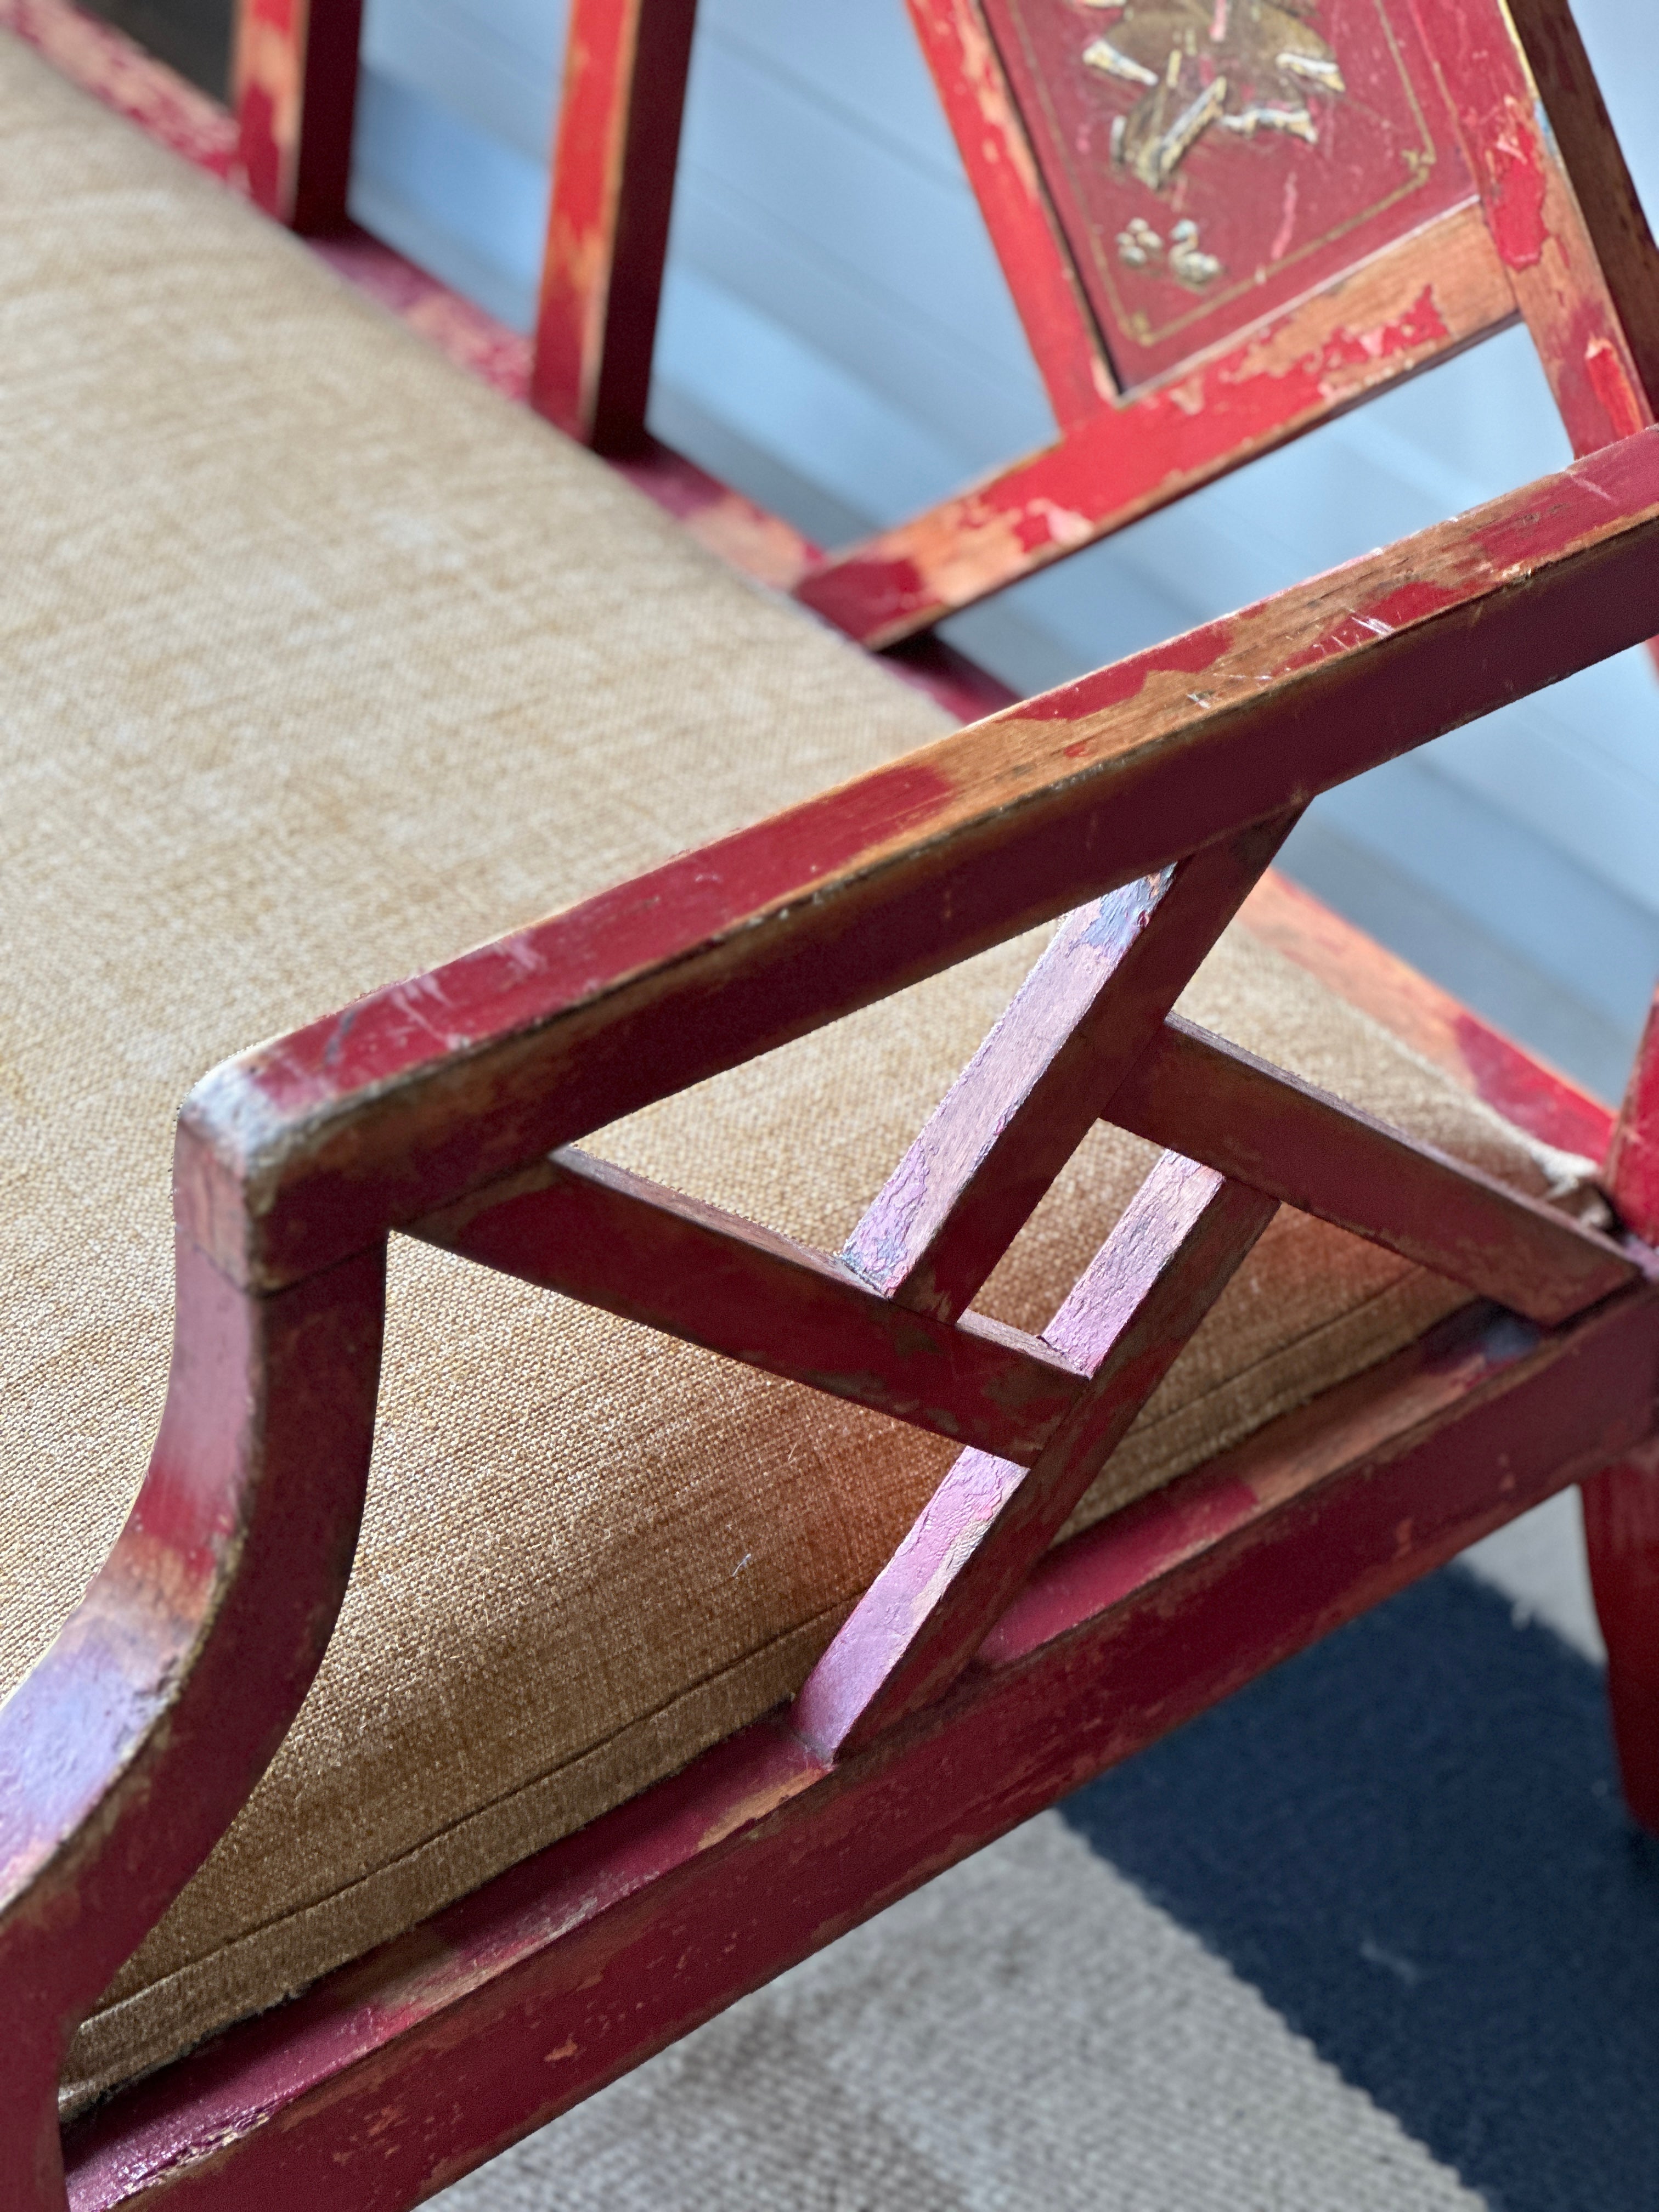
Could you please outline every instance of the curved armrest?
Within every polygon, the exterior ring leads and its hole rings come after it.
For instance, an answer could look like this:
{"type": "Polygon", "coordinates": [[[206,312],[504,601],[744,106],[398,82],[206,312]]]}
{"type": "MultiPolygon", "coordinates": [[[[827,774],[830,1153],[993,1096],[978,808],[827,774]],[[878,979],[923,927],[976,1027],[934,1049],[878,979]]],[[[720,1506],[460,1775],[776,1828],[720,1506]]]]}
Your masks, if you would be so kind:
{"type": "Polygon", "coordinates": [[[80,2018],[228,1826],[279,1743],[319,1662],[349,1573],[372,1441],[386,1234],[626,1114],[1158,868],[1659,630],[1659,430],[1644,432],[1522,492],[975,726],[772,819],[223,1065],[196,1087],[181,1117],[177,1158],[178,1310],[167,1408],[148,1478],[113,1553],[48,1655],[0,1712],[0,1953],[13,2032],[0,2081],[0,2209],[44,2212],[64,2204],[52,2092],[64,2051],[80,2018]]]}

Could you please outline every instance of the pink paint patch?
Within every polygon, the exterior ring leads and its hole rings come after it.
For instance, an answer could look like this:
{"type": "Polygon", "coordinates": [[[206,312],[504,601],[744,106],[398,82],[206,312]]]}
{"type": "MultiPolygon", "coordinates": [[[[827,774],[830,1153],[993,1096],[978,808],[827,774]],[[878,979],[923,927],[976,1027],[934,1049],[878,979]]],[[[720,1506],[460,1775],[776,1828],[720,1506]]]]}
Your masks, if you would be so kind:
{"type": "Polygon", "coordinates": [[[1547,179],[1537,140],[1511,100],[1507,118],[1509,135],[1494,140],[1485,149],[1487,175],[1486,206],[1492,235],[1505,266],[1518,270],[1537,266],[1549,234],[1544,214],[1547,179]]]}
{"type": "Polygon", "coordinates": [[[1644,410],[1627,375],[1618,349],[1607,337],[1600,335],[1591,337],[1583,349],[1586,374],[1614,438],[1624,438],[1647,426],[1651,419],[1644,410]]]}

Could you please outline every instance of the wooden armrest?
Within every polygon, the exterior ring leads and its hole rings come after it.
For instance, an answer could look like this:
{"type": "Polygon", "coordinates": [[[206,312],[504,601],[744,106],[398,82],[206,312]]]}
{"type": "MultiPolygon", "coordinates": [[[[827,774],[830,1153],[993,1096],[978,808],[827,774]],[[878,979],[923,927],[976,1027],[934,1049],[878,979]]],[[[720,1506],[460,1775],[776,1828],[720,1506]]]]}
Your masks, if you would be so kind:
{"type": "Polygon", "coordinates": [[[0,2078],[0,2138],[26,2159],[21,2205],[62,2206],[52,2081],[73,2027],[231,1820],[279,1743],[319,1662],[349,1573],[372,1441],[386,1231],[430,1215],[617,1118],[1303,802],[1322,789],[1659,630],[1659,431],[1646,431],[1502,501],[990,719],[705,849],[223,1065],[192,1092],[179,1128],[177,1334],[164,1421],[143,1488],[112,1554],[54,1646],[0,1713],[0,1953],[25,2063],[0,2078]]]}
{"type": "Polygon", "coordinates": [[[951,735],[890,765],[222,1066],[193,1091],[180,1124],[179,1224],[238,1280],[264,1291],[293,1280],[599,1127],[912,982],[1640,641],[1659,626],[1659,432],[1644,431],[1513,495],[951,735]]]}

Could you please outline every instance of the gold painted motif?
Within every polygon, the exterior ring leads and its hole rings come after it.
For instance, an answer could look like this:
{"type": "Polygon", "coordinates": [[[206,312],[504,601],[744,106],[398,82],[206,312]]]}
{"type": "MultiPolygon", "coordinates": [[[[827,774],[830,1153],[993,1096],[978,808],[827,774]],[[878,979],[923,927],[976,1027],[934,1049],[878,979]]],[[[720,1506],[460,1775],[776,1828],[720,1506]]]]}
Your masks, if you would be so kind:
{"type": "MultiPolygon", "coordinates": [[[[1213,128],[1245,139],[1269,129],[1316,144],[1320,128],[1310,94],[1338,98],[1346,90],[1335,53],[1308,20],[1311,0],[1078,0],[1090,12],[1116,16],[1109,31],[1091,39],[1081,58],[1091,71],[1137,89],[1135,106],[1115,119],[1111,135],[1112,157],[1153,191],[1164,189],[1194,146],[1213,128]]],[[[1193,237],[1186,264],[1194,271],[1212,258],[1202,254],[1193,237]]],[[[1198,283],[1220,271],[1217,263],[1198,283]]]]}

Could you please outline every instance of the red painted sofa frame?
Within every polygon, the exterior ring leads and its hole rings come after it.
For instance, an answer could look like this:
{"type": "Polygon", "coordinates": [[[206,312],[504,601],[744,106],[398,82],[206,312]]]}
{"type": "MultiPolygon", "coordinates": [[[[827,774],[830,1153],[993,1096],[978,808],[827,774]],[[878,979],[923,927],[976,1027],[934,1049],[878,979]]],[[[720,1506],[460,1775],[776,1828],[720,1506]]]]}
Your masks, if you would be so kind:
{"type": "Polygon", "coordinates": [[[408,2205],[837,1933],[1558,1487],[1582,1482],[1620,1750],[1633,1810],[1659,1826],[1659,1291],[1647,1243],[1659,1242],[1659,1036],[1651,1029],[1617,1121],[1261,871],[1308,796],[1659,629],[1659,433],[1642,432],[1557,478],[991,720],[442,971],[443,1036],[421,978],[209,1078],[180,1125],[177,1346],[162,1431],[133,1516],[82,1608],[0,1717],[0,1952],[11,2012],[0,2100],[0,2207],[112,2206],[155,2191],[182,2203],[408,2205]],[[283,1736],[319,1661],[349,1571],[372,1431],[386,1235],[395,1226],[634,1315],[965,1439],[969,1448],[793,1706],[395,1942],[58,2131],[55,2082],[72,2028],[232,1818],[283,1736]],[[1081,909],[837,1260],[604,1169],[571,1148],[586,1131],[1070,908],[1081,909]],[[1489,1302],[1060,1550],[1047,1549],[1072,1504],[1278,1200],[1300,1204],[1464,1279],[1489,1302]],[[1619,1233],[1581,1231],[1167,1018],[1182,981],[1245,898],[1250,920],[1537,1134],[1604,1157],[1619,1233]],[[975,1322],[965,1304],[1084,1128],[1102,1110],[1168,1148],[1141,1199],[1040,1340],[975,1322]],[[908,1205],[922,1161],[943,1206],[908,1205]]]}

